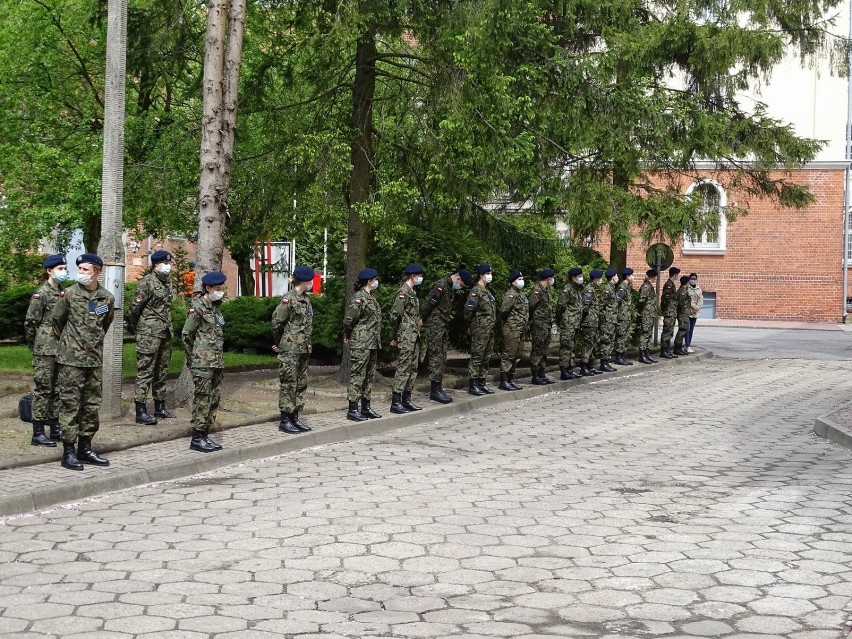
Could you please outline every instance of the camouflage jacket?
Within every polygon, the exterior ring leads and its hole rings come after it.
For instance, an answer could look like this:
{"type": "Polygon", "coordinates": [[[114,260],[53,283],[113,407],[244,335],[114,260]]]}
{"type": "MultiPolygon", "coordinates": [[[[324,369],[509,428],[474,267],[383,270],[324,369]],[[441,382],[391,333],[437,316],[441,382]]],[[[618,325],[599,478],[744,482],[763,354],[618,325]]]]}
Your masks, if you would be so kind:
{"type": "Polygon", "coordinates": [[[447,325],[451,320],[455,295],[452,279],[448,276],[435,283],[429,296],[424,303],[422,307],[422,314],[424,321],[428,324],[447,325]]]}
{"type": "Polygon", "coordinates": [[[470,324],[470,330],[473,332],[484,332],[493,331],[496,324],[496,317],[497,311],[496,298],[486,286],[478,284],[471,288],[468,294],[468,298],[464,310],[464,317],[470,324]]]}
{"type": "Polygon", "coordinates": [[[582,318],[584,307],[583,302],[582,285],[577,285],[569,281],[562,290],[558,299],[557,306],[557,321],[561,327],[569,329],[576,329],[579,325],[582,318]]]}
{"type": "Polygon", "coordinates": [[[50,318],[54,306],[64,295],[64,291],[60,288],[52,286],[49,282],[45,282],[32,296],[25,318],[25,331],[26,341],[35,356],[56,356],[58,351],[58,338],[50,318]]]}
{"type": "Polygon", "coordinates": [[[677,286],[670,277],[665,283],[662,290],[661,299],[662,315],[674,317],[677,311],[677,306],[675,298],[677,291],[677,286]]]}
{"type": "Polygon", "coordinates": [[[100,285],[93,291],[89,291],[77,283],[64,291],[64,295],[54,305],[51,315],[51,320],[55,332],[59,337],[57,361],[61,364],[87,368],[102,367],[102,354],[104,337],[114,319],[114,296],[100,285]]]}
{"type": "Polygon", "coordinates": [[[650,279],[646,278],[640,287],[637,305],[639,314],[643,317],[651,317],[655,319],[659,316],[659,308],[657,304],[656,291],[650,279]]]}
{"type": "Polygon", "coordinates": [[[689,292],[689,284],[684,284],[677,290],[675,298],[676,308],[676,314],[679,322],[684,323],[688,323],[691,312],[692,304],[689,292]]]}
{"type": "Polygon", "coordinates": [[[633,291],[631,282],[624,278],[617,286],[615,293],[618,305],[617,310],[617,320],[622,323],[630,322],[632,318],[632,312],[633,302],[632,291],[633,291]]]}
{"type": "Polygon", "coordinates": [[[128,315],[128,320],[131,330],[138,335],[159,338],[171,338],[173,332],[171,314],[171,308],[174,295],[167,279],[163,281],[156,273],[148,273],[138,283],[133,297],[128,315]]]}
{"type": "Polygon", "coordinates": [[[549,287],[544,287],[538,282],[532,289],[529,299],[530,326],[533,328],[545,328],[550,331],[553,320],[553,311],[551,294],[549,287]]]}
{"type": "Polygon", "coordinates": [[[504,295],[502,302],[500,313],[501,320],[504,327],[523,334],[526,330],[529,322],[529,300],[517,289],[511,285],[504,295]]]}
{"type": "Polygon", "coordinates": [[[616,287],[612,283],[607,281],[602,286],[602,292],[599,301],[599,321],[601,325],[609,324],[613,324],[617,321],[618,304],[618,300],[616,296],[616,287]]]}
{"type": "Polygon", "coordinates": [[[273,314],[272,320],[273,336],[280,353],[310,353],[312,349],[312,331],[313,311],[309,296],[292,289],[282,297],[273,314]]]}
{"type": "Polygon", "coordinates": [[[583,315],[579,325],[586,327],[597,327],[599,323],[600,309],[600,301],[597,295],[597,290],[598,286],[590,282],[585,287],[582,294],[583,315]]]}
{"type": "Polygon", "coordinates": [[[224,368],[223,357],[223,329],[225,322],[220,309],[221,302],[212,302],[204,295],[194,300],[187,316],[181,335],[185,350],[187,366],[192,370],[219,369],[224,368]]]}
{"type": "Polygon", "coordinates": [[[355,292],[352,297],[343,322],[344,336],[349,339],[351,348],[366,349],[381,349],[381,319],[382,315],[380,305],[374,296],[362,289],[355,292]]]}
{"type": "Polygon", "coordinates": [[[394,337],[399,343],[416,341],[420,335],[422,320],[420,313],[420,302],[414,289],[403,283],[395,297],[390,313],[394,337]]]}

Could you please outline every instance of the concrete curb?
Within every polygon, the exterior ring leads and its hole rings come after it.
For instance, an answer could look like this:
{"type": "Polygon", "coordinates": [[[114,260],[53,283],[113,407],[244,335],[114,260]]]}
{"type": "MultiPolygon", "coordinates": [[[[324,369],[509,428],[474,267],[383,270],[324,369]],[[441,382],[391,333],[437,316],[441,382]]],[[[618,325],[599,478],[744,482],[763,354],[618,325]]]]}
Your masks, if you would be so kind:
{"type": "Polygon", "coordinates": [[[852,449],[852,430],[831,420],[830,415],[816,417],[813,429],[815,434],[831,442],[848,449],[852,449]]]}
{"type": "Polygon", "coordinates": [[[0,516],[4,517],[32,512],[60,504],[90,498],[110,491],[121,490],[156,482],[169,481],[243,462],[271,457],[327,444],[348,441],[470,413],[478,409],[566,390],[583,384],[596,383],[706,360],[715,357],[711,351],[699,351],[693,355],[673,360],[660,360],[657,364],[620,367],[615,373],[560,382],[546,386],[527,385],[520,391],[507,392],[498,390],[495,394],[458,401],[426,410],[356,423],[342,419],[340,424],[303,434],[257,444],[226,448],[221,451],[143,469],[133,469],[101,478],[93,477],[83,481],[48,485],[27,493],[0,496],[0,516]]]}

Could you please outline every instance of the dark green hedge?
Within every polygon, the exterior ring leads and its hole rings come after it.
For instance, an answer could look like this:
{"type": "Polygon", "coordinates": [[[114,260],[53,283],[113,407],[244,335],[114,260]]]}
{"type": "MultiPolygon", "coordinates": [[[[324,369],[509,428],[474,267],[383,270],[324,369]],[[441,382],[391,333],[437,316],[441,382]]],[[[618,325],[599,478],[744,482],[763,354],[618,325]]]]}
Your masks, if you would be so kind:
{"type": "Polygon", "coordinates": [[[22,341],[24,340],[24,323],[28,307],[35,287],[27,285],[21,286],[12,286],[0,293],[0,339],[22,341]]]}

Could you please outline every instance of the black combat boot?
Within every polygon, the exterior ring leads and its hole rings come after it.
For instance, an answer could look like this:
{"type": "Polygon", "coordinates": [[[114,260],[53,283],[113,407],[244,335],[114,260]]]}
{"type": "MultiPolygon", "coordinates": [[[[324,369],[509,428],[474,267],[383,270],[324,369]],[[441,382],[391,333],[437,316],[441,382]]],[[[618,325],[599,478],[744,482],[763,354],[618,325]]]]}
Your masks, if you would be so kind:
{"type": "Polygon", "coordinates": [[[371,401],[366,398],[361,398],[361,415],[366,418],[371,419],[377,419],[383,416],[371,408],[371,401]]]}
{"type": "Polygon", "coordinates": [[[601,374],[602,372],[595,368],[594,364],[594,360],[590,360],[587,364],[587,371],[591,376],[595,376],[601,374]]]}
{"type": "Polygon", "coordinates": [[[165,406],[165,400],[156,400],[155,398],[154,402],[155,414],[154,412],[155,417],[162,418],[175,418],[176,416],[168,411],[165,406]]]}
{"type": "Polygon", "coordinates": [[[650,364],[652,363],[648,356],[648,351],[642,350],[640,350],[640,355],[638,361],[641,363],[646,364],[650,364]]]}
{"type": "Polygon", "coordinates": [[[191,439],[190,448],[191,449],[199,452],[208,453],[216,451],[216,445],[206,437],[206,433],[202,431],[197,431],[193,430],[191,439]]]}
{"type": "Polygon", "coordinates": [[[84,466],[78,458],[76,453],[75,444],[73,443],[63,443],[63,453],[61,462],[61,466],[67,469],[78,471],[83,470],[84,466]]]}
{"type": "Polygon", "coordinates": [[[667,348],[661,347],[659,357],[663,359],[672,359],[676,356],[670,354],[667,348]]]}
{"type": "Polygon", "coordinates": [[[109,461],[101,456],[91,448],[91,438],[79,436],[78,443],[77,456],[79,461],[103,467],[109,466],[109,461]]]}
{"type": "Polygon", "coordinates": [[[651,351],[650,350],[646,350],[646,357],[649,361],[650,359],[650,363],[657,363],[658,361],[659,360],[655,360],[651,355],[651,351]]]}
{"type": "Polygon", "coordinates": [[[278,429],[282,432],[290,434],[298,434],[302,432],[301,430],[292,423],[290,413],[281,410],[280,415],[280,421],[278,427],[278,429]]]}
{"type": "Polygon", "coordinates": [[[513,391],[517,389],[509,383],[508,378],[508,373],[500,372],[500,379],[498,387],[500,390],[509,391],[513,391]]]}
{"type": "Polygon", "coordinates": [[[480,388],[478,378],[470,378],[469,383],[469,388],[468,393],[475,396],[481,396],[487,394],[484,390],[480,388]]]}
{"type": "Polygon", "coordinates": [[[147,413],[146,403],[137,401],[135,403],[136,420],[135,418],[136,424],[149,425],[157,425],[158,421],[157,418],[147,413]]]}
{"type": "Polygon", "coordinates": [[[608,359],[602,359],[601,362],[601,368],[606,372],[616,372],[617,370],[616,368],[611,365],[608,359]]]}
{"type": "Polygon", "coordinates": [[[390,409],[391,413],[398,414],[404,414],[410,412],[402,403],[402,398],[401,393],[393,392],[392,395],[392,400],[390,409]]]}
{"type": "Polygon", "coordinates": [[[412,402],[411,395],[411,391],[406,391],[402,393],[402,404],[409,412],[413,412],[422,410],[423,409],[412,402]]]}
{"type": "Polygon", "coordinates": [[[556,380],[548,376],[546,373],[544,366],[540,366],[538,370],[540,379],[542,379],[547,385],[556,383],[556,380]]]}
{"type": "Polygon", "coordinates": [[[686,356],[690,354],[685,350],[684,346],[680,346],[675,348],[673,352],[674,352],[675,355],[686,356]]]}
{"type": "Polygon", "coordinates": [[[628,366],[633,365],[633,362],[629,359],[628,358],[626,353],[622,351],[621,356],[621,362],[618,362],[622,365],[626,365],[628,366]]]}
{"type": "Polygon", "coordinates": [[[61,440],[61,431],[58,418],[51,418],[46,422],[49,426],[50,432],[50,438],[57,442],[61,440]]]}
{"type": "Polygon", "coordinates": [[[479,388],[485,392],[485,393],[490,395],[495,393],[495,391],[487,385],[486,378],[483,377],[478,379],[479,388]]]}
{"type": "Polygon", "coordinates": [[[532,369],[531,384],[534,385],[547,385],[548,383],[543,377],[539,369],[532,369]]]}
{"type": "Polygon", "coordinates": [[[291,424],[302,432],[309,432],[313,430],[307,425],[299,420],[299,411],[295,411],[289,414],[291,424]]]}
{"type": "Polygon", "coordinates": [[[515,381],[514,375],[515,374],[511,372],[507,374],[507,378],[508,384],[514,388],[514,390],[520,390],[524,388],[519,383],[515,381]]]}
{"type": "Polygon", "coordinates": [[[366,421],[368,417],[364,417],[361,413],[357,401],[348,401],[348,411],[346,417],[349,420],[357,422],[366,421]]]}
{"type": "Polygon", "coordinates": [[[215,441],[209,437],[209,429],[204,432],[205,440],[213,447],[214,451],[222,450],[223,447],[215,441]]]}
{"type": "Polygon", "coordinates": [[[446,393],[442,387],[442,383],[433,381],[431,382],[430,399],[431,400],[444,404],[452,403],[453,399],[449,396],[446,393]]]}
{"type": "Polygon", "coordinates": [[[33,434],[31,440],[31,445],[36,446],[53,447],[57,446],[56,441],[46,436],[44,431],[45,423],[46,422],[33,420],[32,425],[33,434]]]}
{"type": "Polygon", "coordinates": [[[560,380],[565,381],[575,378],[575,375],[571,367],[564,367],[560,366],[560,380]]]}

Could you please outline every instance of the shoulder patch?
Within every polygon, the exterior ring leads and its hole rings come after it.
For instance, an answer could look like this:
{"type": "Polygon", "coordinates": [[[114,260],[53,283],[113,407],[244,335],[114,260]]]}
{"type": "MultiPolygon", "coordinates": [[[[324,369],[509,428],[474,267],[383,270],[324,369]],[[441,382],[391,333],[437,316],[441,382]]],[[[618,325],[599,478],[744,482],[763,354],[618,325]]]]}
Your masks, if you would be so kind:
{"type": "Polygon", "coordinates": [[[355,304],[356,304],[360,305],[362,302],[362,300],[361,299],[357,299],[353,300],[355,304]]]}
{"type": "Polygon", "coordinates": [[[290,302],[291,301],[287,298],[285,297],[281,299],[280,304],[289,304],[290,302]]]}
{"type": "Polygon", "coordinates": [[[475,292],[471,292],[469,295],[469,297],[475,298],[477,295],[477,293],[475,292]]]}
{"type": "Polygon", "coordinates": [[[534,295],[540,295],[541,293],[541,291],[537,290],[535,292],[534,290],[534,295]]]}
{"type": "Polygon", "coordinates": [[[135,299],[135,301],[139,302],[143,300],[143,296],[141,295],[137,295],[135,299]]]}
{"type": "Polygon", "coordinates": [[[191,315],[195,313],[195,308],[191,308],[188,313],[189,314],[191,315]]]}
{"type": "Polygon", "coordinates": [[[64,290],[63,290],[59,292],[59,296],[62,297],[66,296],[65,295],[65,294],[64,290]]]}
{"type": "Polygon", "coordinates": [[[437,290],[442,292],[443,290],[443,288],[441,287],[437,287],[437,290]]]}
{"type": "Polygon", "coordinates": [[[40,299],[40,293],[35,293],[32,295],[32,299],[40,299]]]}
{"type": "Polygon", "coordinates": [[[406,295],[406,294],[403,293],[398,295],[399,299],[405,299],[406,295]]]}

